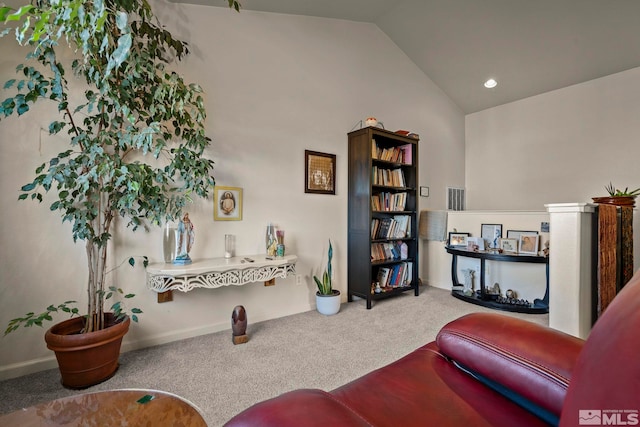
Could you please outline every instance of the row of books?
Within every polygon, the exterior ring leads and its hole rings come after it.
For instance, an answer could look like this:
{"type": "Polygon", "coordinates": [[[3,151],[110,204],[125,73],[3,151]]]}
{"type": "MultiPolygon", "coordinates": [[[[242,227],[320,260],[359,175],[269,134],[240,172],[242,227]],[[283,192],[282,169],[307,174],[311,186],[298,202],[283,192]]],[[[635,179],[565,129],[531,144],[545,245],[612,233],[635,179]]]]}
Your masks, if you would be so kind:
{"type": "Polygon", "coordinates": [[[382,192],[372,196],[372,210],[377,211],[404,211],[406,206],[407,192],[396,193],[382,192]]]}
{"type": "Polygon", "coordinates": [[[379,185],[401,187],[406,187],[405,179],[403,170],[399,168],[395,169],[388,169],[378,168],[377,166],[373,166],[372,170],[373,178],[373,185],[379,185]]]}
{"type": "Polygon", "coordinates": [[[372,139],[372,158],[374,159],[410,165],[412,164],[412,144],[407,144],[399,146],[384,148],[378,145],[375,139],[372,139]]]}
{"type": "Polygon", "coordinates": [[[383,219],[373,218],[371,225],[371,239],[389,239],[411,237],[411,217],[408,215],[395,215],[394,217],[382,218],[383,219]]]}
{"type": "Polygon", "coordinates": [[[413,262],[403,262],[389,267],[379,267],[376,279],[381,288],[391,287],[393,288],[411,285],[413,273],[413,262]]]}
{"type": "Polygon", "coordinates": [[[371,243],[371,261],[394,260],[403,260],[408,258],[408,245],[404,242],[387,242],[383,243],[371,243]]]}

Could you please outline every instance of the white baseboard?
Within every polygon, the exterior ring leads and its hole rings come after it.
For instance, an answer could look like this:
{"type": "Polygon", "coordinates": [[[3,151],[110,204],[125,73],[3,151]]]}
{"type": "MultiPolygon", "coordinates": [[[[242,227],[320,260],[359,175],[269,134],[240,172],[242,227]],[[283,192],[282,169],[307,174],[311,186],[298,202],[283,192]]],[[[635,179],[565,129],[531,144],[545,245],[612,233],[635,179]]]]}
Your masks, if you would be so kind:
{"type": "MultiPolygon", "coordinates": [[[[202,325],[197,327],[167,332],[141,338],[142,339],[130,340],[124,339],[122,344],[121,353],[164,344],[172,342],[218,332],[226,330],[230,330],[230,322],[221,323],[202,325]]],[[[54,354],[52,351],[51,356],[29,360],[4,366],[0,366],[0,381],[18,377],[45,370],[57,368],[57,362],[54,354]]],[[[263,315],[251,319],[251,323],[255,323],[272,319],[283,316],[283,313],[264,313],[263,315]]],[[[308,310],[303,310],[302,312],[315,309],[315,307],[309,306],[308,310]]]]}

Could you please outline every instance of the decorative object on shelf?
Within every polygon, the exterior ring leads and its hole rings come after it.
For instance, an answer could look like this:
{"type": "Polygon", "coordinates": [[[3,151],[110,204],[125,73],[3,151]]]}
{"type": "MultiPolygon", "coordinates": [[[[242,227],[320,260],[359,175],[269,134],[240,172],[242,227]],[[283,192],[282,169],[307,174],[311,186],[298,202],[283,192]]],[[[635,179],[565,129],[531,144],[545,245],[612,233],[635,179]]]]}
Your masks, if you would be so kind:
{"type": "Polygon", "coordinates": [[[235,254],[235,236],[231,234],[225,234],[225,258],[232,258],[235,254]]]}
{"type": "Polygon", "coordinates": [[[464,284],[463,293],[467,296],[472,296],[474,292],[474,286],[475,270],[473,269],[464,269],[466,270],[462,270],[464,275],[464,284]]]}
{"type": "Polygon", "coordinates": [[[471,233],[463,232],[449,232],[448,245],[452,247],[462,247],[467,248],[468,238],[471,233]]]}
{"type": "Polygon", "coordinates": [[[526,254],[537,255],[538,253],[539,240],[540,236],[537,234],[524,234],[524,233],[520,235],[518,246],[519,253],[526,254]]]}
{"type": "Polygon", "coordinates": [[[481,237],[468,237],[467,242],[467,249],[473,251],[484,251],[485,249],[485,240],[481,237]]]}
{"type": "Polygon", "coordinates": [[[507,230],[507,238],[511,238],[519,240],[520,235],[523,234],[538,234],[538,232],[536,231],[513,230],[507,230]]]}
{"type": "Polygon", "coordinates": [[[277,248],[278,240],[277,242],[276,227],[272,223],[268,223],[266,230],[265,241],[266,248],[266,252],[268,256],[276,256],[277,248]]]}
{"type": "MultiPolygon", "coordinates": [[[[0,115],[4,120],[13,115],[23,116],[31,110],[33,115],[44,120],[57,154],[37,167],[32,182],[22,186],[19,200],[43,200],[44,193],[49,193],[47,208],[69,223],[73,241],[82,240],[86,251],[88,268],[86,286],[80,297],[87,300],[87,313],[81,313],[68,301],[57,306],[51,305],[40,314],[31,313],[11,320],[5,333],[53,319],[52,312],[64,311],[81,320],[81,328],[63,328],[64,337],[75,342],[111,334],[108,310],[112,310],[118,324],[122,325],[137,320],[136,314],[128,316],[121,301],[105,307],[110,296],[120,294],[120,288],[110,285],[111,277],[106,275],[112,264],[110,242],[114,234],[112,226],[121,215],[124,224],[134,230],[181,216],[182,208],[193,195],[207,197],[214,180],[212,176],[213,162],[204,156],[210,141],[203,126],[206,115],[200,85],[186,81],[173,69],[189,52],[185,43],[175,38],[156,17],[149,2],[62,2],[33,2],[17,9],[3,5],[0,9],[2,35],[13,34],[26,55],[24,63],[16,64],[17,78],[8,80],[2,87],[9,95],[0,101],[0,115]],[[55,106],[49,116],[40,105],[44,101],[55,106]],[[164,167],[158,167],[157,158],[162,153],[164,167]],[[182,114],[168,114],[179,106],[182,114]]],[[[117,368],[117,363],[104,363],[101,375],[85,383],[72,385],[87,387],[109,378],[117,368]]],[[[81,358],[83,362],[94,362],[103,356],[81,358]]],[[[56,287],[55,280],[47,280],[43,287],[56,287]]],[[[62,258],[74,263],[76,258],[63,253],[62,258]]],[[[230,0],[228,6],[240,9],[236,0],[230,0]]],[[[62,385],[69,384],[63,375],[62,385]]]]}
{"type": "Polygon", "coordinates": [[[332,288],[332,264],[333,250],[331,241],[329,239],[329,246],[327,254],[328,259],[326,268],[322,275],[322,279],[319,279],[315,274],[313,277],[316,283],[318,291],[316,293],[316,306],[319,313],[326,315],[332,315],[338,313],[340,309],[340,291],[332,288]]]}
{"type": "Polygon", "coordinates": [[[481,237],[487,240],[489,244],[488,247],[492,249],[499,249],[499,240],[502,236],[502,224],[481,224],[481,237]]]}
{"type": "Polygon", "coordinates": [[[367,117],[364,122],[366,127],[367,126],[376,127],[378,124],[378,120],[374,117],[367,117]]]}
{"type": "Polygon", "coordinates": [[[245,308],[241,305],[237,305],[234,309],[231,316],[232,322],[232,341],[234,345],[240,344],[248,342],[248,336],[246,332],[248,322],[245,308]]]}
{"type": "Polygon", "coordinates": [[[243,189],[239,187],[219,186],[214,186],[214,220],[221,221],[238,221],[242,220],[243,194],[243,189]]]}
{"type": "Polygon", "coordinates": [[[518,239],[512,238],[501,238],[500,241],[500,249],[505,252],[517,253],[518,251],[518,239]]]}
{"type": "Polygon", "coordinates": [[[285,253],[284,236],[284,230],[277,230],[276,233],[277,240],[276,255],[278,257],[284,257],[285,253]]]}
{"type": "Polygon", "coordinates": [[[330,194],[335,195],[336,187],[335,188],[336,170],[336,155],[306,150],[305,151],[305,193],[326,194],[330,194]]]}
{"type": "Polygon", "coordinates": [[[415,139],[419,139],[419,134],[410,131],[404,130],[398,130],[394,133],[396,133],[400,135],[415,139]]]}
{"type": "Polygon", "coordinates": [[[163,236],[163,257],[165,263],[172,263],[175,257],[177,248],[176,243],[176,239],[177,227],[173,224],[171,222],[167,222],[164,229],[163,236]]]}
{"type": "Polygon", "coordinates": [[[189,214],[185,213],[179,222],[176,233],[176,255],[173,261],[173,264],[182,265],[186,265],[192,263],[189,253],[195,241],[195,232],[193,223],[189,220],[189,214]]]}

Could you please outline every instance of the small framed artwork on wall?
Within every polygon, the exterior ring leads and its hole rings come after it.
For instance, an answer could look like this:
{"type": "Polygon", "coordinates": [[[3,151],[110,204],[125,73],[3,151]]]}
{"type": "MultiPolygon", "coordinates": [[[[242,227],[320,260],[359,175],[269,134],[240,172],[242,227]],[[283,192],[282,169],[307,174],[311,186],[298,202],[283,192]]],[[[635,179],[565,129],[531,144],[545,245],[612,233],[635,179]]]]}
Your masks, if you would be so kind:
{"type": "Polygon", "coordinates": [[[242,220],[242,195],[243,189],[239,187],[216,186],[214,188],[214,220],[221,221],[237,221],[242,220]]]}
{"type": "Polygon", "coordinates": [[[336,155],[306,150],[305,151],[305,193],[328,194],[336,194],[335,180],[336,178],[336,155]]]}

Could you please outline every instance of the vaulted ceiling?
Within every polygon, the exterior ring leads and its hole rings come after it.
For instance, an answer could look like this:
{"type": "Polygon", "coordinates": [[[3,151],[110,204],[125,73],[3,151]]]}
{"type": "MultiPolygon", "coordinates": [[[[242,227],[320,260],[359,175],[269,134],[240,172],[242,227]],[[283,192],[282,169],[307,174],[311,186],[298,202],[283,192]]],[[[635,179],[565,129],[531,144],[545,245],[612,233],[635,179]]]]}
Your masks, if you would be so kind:
{"type": "MultiPolygon", "coordinates": [[[[467,114],[640,66],[640,0],[241,0],[242,8],[249,10],[352,20],[375,24],[432,80],[467,114]],[[484,88],[483,83],[490,78],[497,80],[499,85],[492,89],[484,88]]],[[[222,0],[173,0],[177,2],[204,4],[225,7],[227,2],[222,0]]]]}

